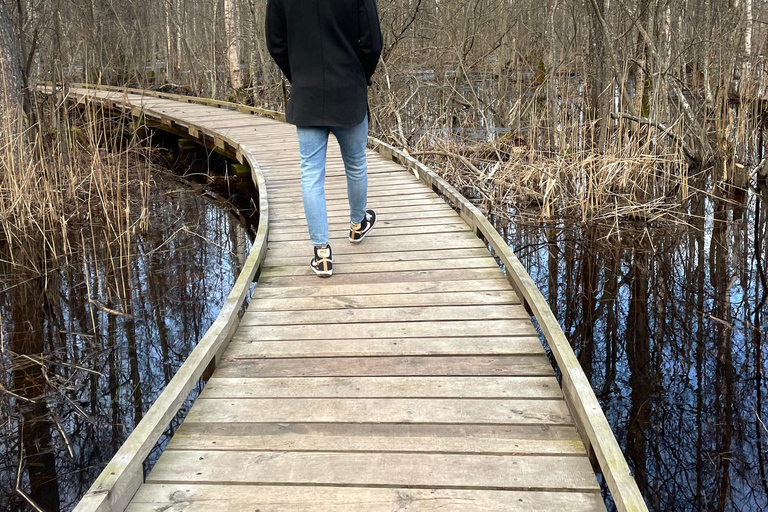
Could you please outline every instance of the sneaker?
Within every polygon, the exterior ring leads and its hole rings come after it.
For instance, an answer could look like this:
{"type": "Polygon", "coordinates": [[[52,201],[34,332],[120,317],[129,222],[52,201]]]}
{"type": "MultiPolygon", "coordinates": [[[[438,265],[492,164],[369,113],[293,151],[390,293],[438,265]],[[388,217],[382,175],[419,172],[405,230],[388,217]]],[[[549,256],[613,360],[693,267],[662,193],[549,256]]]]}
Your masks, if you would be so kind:
{"type": "Polygon", "coordinates": [[[376,213],[372,210],[366,210],[365,216],[361,222],[357,224],[351,223],[349,238],[350,242],[354,243],[358,243],[363,240],[370,230],[374,227],[376,220],[376,213]]]}
{"type": "Polygon", "coordinates": [[[331,246],[329,244],[319,247],[314,247],[314,257],[309,264],[316,274],[321,277],[330,277],[332,274],[333,262],[331,246]]]}

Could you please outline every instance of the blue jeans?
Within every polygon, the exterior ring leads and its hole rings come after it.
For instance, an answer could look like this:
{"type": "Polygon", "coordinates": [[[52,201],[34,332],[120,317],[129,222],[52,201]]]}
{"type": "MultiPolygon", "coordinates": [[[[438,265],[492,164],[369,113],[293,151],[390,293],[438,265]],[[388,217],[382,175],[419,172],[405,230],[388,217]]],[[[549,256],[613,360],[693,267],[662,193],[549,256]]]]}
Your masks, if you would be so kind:
{"type": "Polygon", "coordinates": [[[329,241],[327,211],[324,187],[326,155],[329,134],[333,133],[339,144],[345,168],[347,183],[347,192],[350,209],[350,222],[359,223],[364,219],[367,199],[367,171],[366,152],[368,129],[368,116],[360,124],[352,127],[297,127],[298,138],[301,161],[301,182],[303,203],[311,241],[314,246],[326,245],[329,241]]]}

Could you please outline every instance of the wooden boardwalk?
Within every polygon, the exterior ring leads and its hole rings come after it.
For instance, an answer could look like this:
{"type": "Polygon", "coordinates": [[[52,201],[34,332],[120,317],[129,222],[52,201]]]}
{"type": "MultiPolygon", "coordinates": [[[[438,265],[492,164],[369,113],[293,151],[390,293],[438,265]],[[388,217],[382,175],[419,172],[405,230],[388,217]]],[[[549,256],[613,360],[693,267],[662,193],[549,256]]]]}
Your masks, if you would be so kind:
{"type": "Polygon", "coordinates": [[[369,204],[380,216],[374,231],[360,244],[348,243],[348,208],[343,165],[336,141],[329,143],[326,189],[335,276],[320,280],[308,268],[311,252],[301,200],[298,148],[295,127],[274,120],[208,106],[134,95],[89,91],[118,102],[174,119],[168,128],[203,126],[222,138],[239,144],[235,152],[256,160],[266,186],[268,206],[268,244],[254,296],[198,399],[139,490],[114,509],[83,506],[79,510],[180,511],[424,511],[487,512],[521,510],[585,511],[606,510],[595,473],[569,407],[522,301],[474,228],[414,173],[376,152],[369,151],[369,204]]]}

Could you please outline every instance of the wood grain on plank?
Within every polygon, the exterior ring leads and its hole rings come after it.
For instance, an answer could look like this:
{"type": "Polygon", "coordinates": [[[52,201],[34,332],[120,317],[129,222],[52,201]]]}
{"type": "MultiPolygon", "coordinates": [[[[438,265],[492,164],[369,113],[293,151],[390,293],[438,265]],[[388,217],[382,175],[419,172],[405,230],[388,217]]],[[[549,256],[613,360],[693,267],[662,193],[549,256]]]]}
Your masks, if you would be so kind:
{"type": "Polygon", "coordinates": [[[231,342],[223,356],[224,360],[278,358],[349,357],[398,356],[419,356],[496,355],[541,355],[543,349],[537,336],[509,338],[504,337],[492,338],[483,337],[451,338],[346,339],[342,340],[294,340],[290,342],[278,341],[240,341],[236,339],[231,342]]]}
{"type": "Polygon", "coordinates": [[[521,304],[517,296],[513,291],[488,291],[482,292],[423,293],[413,294],[392,294],[357,296],[331,296],[319,298],[297,298],[273,299],[261,298],[251,301],[247,310],[254,313],[273,311],[296,311],[365,308],[378,308],[420,306],[460,306],[503,305],[521,304]]]}
{"type": "Polygon", "coordinates": [[[188,422],[181,425],[166,449],[195,450],[307,451],[472,453],[479,454],[536,454],[587,455],[574,427],[553,425],[473,425],[451,424],[312,423],[201,423],[188,422]]]}
{"type": "MultiPolygon", "coordinates": [[[[456,214],[456,212],[448,205],[444,203],[435,203],[433,204],[414,204],[406,206],[394,205],[396,206],[385,206],[377,205],[373,208],[381,218],[393,218],[398,215],[401,218],[419,218],[423,213],[425,218],[431,218],[428,216],[443,215],[447,213],[456,214]]],[[[292,211],[285,211],[280,214],[280,219],[287,221],[299,221],[305,218],[305,214],[302,208],[296,208],[292,211]]],[[[349,220],[349,211],[343,209],[335,211],[328,211],[328,216],[329,220],[336,218],[345,218],[349,220]]]]}
{"type": "Polygon", "coordinates": [[[554,492],[442,489],[387,488],[324,486],[286,486],[242,485],[232,486],[212,484],[157,484],[147,483],[139,490],[127,512],[207,512],[211,510],[222,512],[240,512],[250,510],[262,512],[389,512],[398,511],[419,512],[513,512],[517,511],[536,512],[566,511],[571,512],[605,512],[605,507],[598,492],[554,492]]]}
{"type": "Polygon", "coordinates": [[[252,359],[222,360],[215,375],[219,377],[309,377],[402,376],[552,376],[554,372],[548,360],[543,354],[539,356],[449,356],[365,357],[293,358],[256,360],[252,359]]]}
{"type": "Polygon", "coordinates": [[[296,378],[233,378],[215,377],[210,379],[199,397],[203,398],[546,398],[550,399],[563,397],[555,376],[545,377],[318,377],[296,378]]]}
{"type": "Polygon", "coordinates": [[[489,279],[467,280],[461,281],[415,282],[411,281],[382,283],[366,283],[364,287],[356,284],[336,284],[333,278],[322,281],[317,279],[298,285],[271,288],[260,283],[253,294],[256,299],[265,298],[328,297],[343,295],[365,296],[370,295],[403,294],[436,293],[446,293],[468,291],[509,291],[513,288],[501,274],[489,279]]]}
{"type": "Polygon", "coordinates": [[[146,481],[160,483],[183,482],[285,484],[404,486],[419,487],[492,489],[598,491],[599,487],[594,477],[587,457],[561,456],[505,456],[457,454],[331,453],[212,451],[192,451],[172,450],[163,454],[146,481]]]}
{"type": "MultiPolygon", "coordinates": [[[[456,259],[487,258],[489,254],[487,249],[480,247],[464,249],[437,249],[428,251],[420,250],[406,250],[391,252],[345,254],[343,259],[346,264],[352,263],[412,261],[429,261],[435,259],[442,260],[455,258],[456,259]]],[[[280,266],[307,266],[307,257],[306,252],[302,250],[302,254],[297,254],[290,256],[281,256],[268,253],[263,268],[268,268],[280,266]]],[[[511,285],[507,287],[512,290],[511,285]]]]}
{"type": "Polygon", "coordinates": [[[446,321],[514,319],[529,320],[529,315],[521,305],[473,305],[471,306],[433,306],[374,308],[354,308],[316,311],[311,310],[301,311],[274,311],[246,312],[241,319],[241,326],[303,325],[316,324],[349,324],[383,322],[405,322],[446,321]]]}
{"type": "MultiPolygon", "coordinates": [[[[375,237],[387,237],[401,235],[411,235],[418,234],[422,235],[463,232],[471,232],[469,228],[465,225],[459,224],[423,224],[418,226],[396,227],[387,227],[383,226],[377,227],[370,231],[365,240],[370,240],[375,237]]],[[[270,232],[270,242],[293,241],[300,241],[310,244],[308,232],[302,231],[282,232],[279,228],[270,232]]],[[[332,245],[335,243],[348,242],[350,229],[348,224],[341,229],[334,227],[334,229],[329,229],[329,241],[332,245]]]]}
{"type": "MultiPolygon", "coordinates": [[[[412,218],[394,219],[390,217],[382,219],[378,218],[375,229],[386,228],[399,228],[423,226],[426,223],[424,217],[413,216],[412,218]]],[[[292,221],[284,222],[270,221],[270,236],[278,233],[282,234],[293,233],[306,233],[308,229],[306,222],[300,221],[296,222],[292,221]]],[[[439,221],[430,221],[434,224],[453,224],[466,225],[464,221],[453,212],[449,212],[442,216],[439,221]]],[[[349,230],[350,222],[348,218],[337,218],[329,220],[329,228],[331,231],[336,230],[349,230]]]]}
{"type": "Polygon", "coordinates": [[[400,337],[433,338],[479,336],[536,336],[537,332],[529,320],[470,320],[472,321],[440,322],[410,322],[368,323],[358,324],[353,327],[345,325],[312,325],[270,326],[241,326],[238,330],[238,339],[258,341],[276,340],[326,339],[330,340],[352,338],[383,338],[400,337]]]}
{"type": "MultiPolygon", "coordinates": [[[[335,275],[368,274],[375,274],[403,272],[439,271],[465,269],[497,269],[497,263],[491,258],[478,258],[434,260],[416,260],[390,261],[384,266],[381,261],[372,262],[350,263],[344,257],[344,264],[337,260],[334,266],[335,275]]],[[[303,264],[295,265],[271,265],[262,269],[261,278],[265,281],[270,278],[292,276],[307,276],[316,277],[304,260],[303,264]]],[[[374,277],[370,281],[380,280],[382,278],[374,277]]]]}
{"type": "MultiPolygon", "coordinates": [[[[491,279],[503,276],[498,267],[492,267],[464,269],[442,269],[387,272],[383,268],[381,272],[359,273],[350,273],[346,274],[342,271],[344,262],[343,255],[334,255],[334,275],[332,279],[324,279],[317,285],[330,287],[347,284],[365,285],[377,283],[428,282],[453,281],[463,280],[470,281],[491,279]]],[[[259,279],[259,285],[263,287],[281,287],[311,286],[319,281],[315,274],[305,274],[293,276],[265,276],[259,279]]]]}

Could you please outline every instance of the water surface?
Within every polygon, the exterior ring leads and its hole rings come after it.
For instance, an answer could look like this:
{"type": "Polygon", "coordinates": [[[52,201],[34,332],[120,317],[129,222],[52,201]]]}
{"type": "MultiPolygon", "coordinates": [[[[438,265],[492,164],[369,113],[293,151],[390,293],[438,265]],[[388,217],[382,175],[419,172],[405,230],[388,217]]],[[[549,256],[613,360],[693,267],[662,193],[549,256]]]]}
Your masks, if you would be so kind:
{"type": "MultiPolygon", "coordinates": [[[[0,511],[31,510],[26,500],[14,490],[17,486],[42,509],[48,512],[72,509],[173,376],[216,317],[247,257],[251,227],[232,215],[232,209],[222,200],[211,201],[210,187],[197,188],[164,172],[154,173],[149,202],[150,222],[146,232],[133,232],[130,245],[118,243],[99,222],[70,235],[71,255],[44,263],[48,271],[24,273],[4,262],[0,271],[0,310],[4,348],[0,360],[0,384],[17,395],[0,394],[1,441],[0,448],[0,511]]],[[[152,464],[200,390],[199,386],[191,395],[147,462],[152,464]]],[[[227,163],[222,158],[202,152],[210,167],[227,163]]]]}
{"type": "Polygon", "coordinates": [[[571,342],[652,511],[768,511],[768,428],[766,337],[768,330],[768,281],[767,276],[768,192],[764,186],[747,197],[744,207],[735,206],[731,198],[721,200],[703,199],[690,203],[688,226],[626,222],[617,234],[615,227],[569,223],[504,225],[497,223],[545,296],[571,342]]]}

